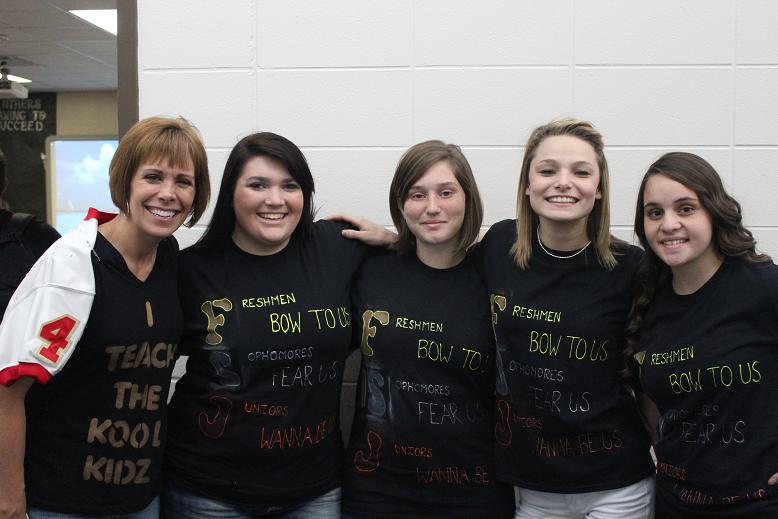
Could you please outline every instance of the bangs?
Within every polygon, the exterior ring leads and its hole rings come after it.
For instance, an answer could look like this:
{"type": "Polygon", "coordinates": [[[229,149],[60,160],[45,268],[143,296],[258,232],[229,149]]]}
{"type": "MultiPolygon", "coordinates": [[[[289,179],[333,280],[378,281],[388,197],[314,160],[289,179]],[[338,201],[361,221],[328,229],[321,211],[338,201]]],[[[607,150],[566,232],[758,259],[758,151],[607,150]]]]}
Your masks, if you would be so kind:
{"type": "Polygon", "coordinates": [[[180,132],[176,131],[165,131],[157,136],[150,135],[144,138],[138,143],[137,156],[142,157],[144,162],[158,162],[164,159],[167,160],[169,166],[183,170],[194,171],[197,165],[193,162],[197,156],[196,152],[190,140],[180,132]]]}

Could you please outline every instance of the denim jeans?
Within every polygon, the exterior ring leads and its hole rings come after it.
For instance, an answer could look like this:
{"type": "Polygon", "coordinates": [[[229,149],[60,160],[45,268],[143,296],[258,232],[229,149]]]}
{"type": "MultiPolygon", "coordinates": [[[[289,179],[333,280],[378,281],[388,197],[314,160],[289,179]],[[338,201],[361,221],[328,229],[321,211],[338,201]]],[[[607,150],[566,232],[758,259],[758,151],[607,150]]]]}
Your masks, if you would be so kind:
{"type": "Polygon", "coordinates": [[[341,488],[336,488],[297,507],[269,507],[258,515],[250,515],[228,503],[188,493],[182,489],[168,486],[162,493],[162,518],[167,519],[251,519],[259,517],[277,519],[341,519],[341,488]]]}
{"type": "Polygon", "coordinates": [[[160,501],[158,496],[144,509],[135,513],[121,514],[91,515],[62,513],[34,508],[27,508],[27,514],[30,519],[159,519],[160,501]]]}

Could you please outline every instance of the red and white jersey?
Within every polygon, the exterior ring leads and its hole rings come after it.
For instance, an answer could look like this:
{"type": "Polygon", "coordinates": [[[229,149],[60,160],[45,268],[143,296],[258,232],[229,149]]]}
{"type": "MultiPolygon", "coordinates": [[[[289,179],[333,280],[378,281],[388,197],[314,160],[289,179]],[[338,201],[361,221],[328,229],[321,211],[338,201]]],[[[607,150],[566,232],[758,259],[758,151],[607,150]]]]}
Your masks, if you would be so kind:
{"type": "Polygon", "coordinates": [[[22,376],[34,377],[38,382],[45,383],[63,368],[81,337],[90,314],[95,293],[95,279],[91,259],[91,255],[96,239],[98,225],[110,220],[114,215],[90,209],[85,220],[75,229],[58,240],[39,258],[11,298],[0,327],[0,384],[9,385],[22,376]]]}

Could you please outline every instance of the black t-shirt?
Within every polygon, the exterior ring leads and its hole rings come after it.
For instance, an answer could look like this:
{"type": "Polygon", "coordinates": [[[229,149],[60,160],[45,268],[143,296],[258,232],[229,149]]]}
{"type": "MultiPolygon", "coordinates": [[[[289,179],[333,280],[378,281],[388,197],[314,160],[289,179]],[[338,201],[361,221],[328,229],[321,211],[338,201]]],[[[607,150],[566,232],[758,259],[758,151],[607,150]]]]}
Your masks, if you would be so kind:
{"type": "Polygon", "coordinates": [[[123,514],[143,510],[159,493],[161,488],[162,456],[166,431],[166,403],[177,346],[182,328],[182,317],[177,295],[177,245],[173,237],[159,243],[153,270],[143,283],[130,272],[118,251],[98,232],[92,256],[96,293],[84,333],[64,368],[45,385],[33,384],[26,398],[27,428],[25,475],[27,502],[32,507],[66,513],[123,514]]]}
{"type": "Polygon", "coordinates": [[[488,295],[470,256],[453,268],[440,270],[425,266],[413,253],[406,255],[388,253],[368,259],[354,283],[353,314],[363,355],[356,414],[344,467],[343,512],[365,519],[421,517],[446,519],[475,517],[512,518],[514,511],[513,488],[495,482],[492,446],[494,391],[494,342],[489,323],[488,295]]]}
{"type": "Polygon", "coordinates": [[[693,294],[684,296],[675,294],[669,282],[659,289],[646,315],[637,358],[641,360],[640,377],[644,389],[657,405],[661,414],[655,451],[657,456],[657,517],[680,518],[696,517],[757,518],[778,517],[778,492],[767,484],[768,478],[778,470],[778,279],[778,267],[772,264],[754,266],[734,259],[725,262],[708,282],[693,294]]]}
{"type": "Polygon", "coordinates": [[[165,473],[175,484],[195,493],[228,502],[248,510],[306,502],[339,485],[343,450],[338,413],[343,364],[348,353],[352,333],[349,297],[352,277],[369,250],[358,242],[342,238],[343,224],[319,220],[308,239],[293,238],[283,250],[271,256],[257,256],[242,251],[229,239],[218,247],[188,249],[182,253],[180,287],[185,319],[184,353],[189,355],[186,374],[178,383],[170,406],[171,421],[165,473]]]}
{"type": "Polygon", "coordinates": [[[516,234],[514,221],[506,220],[494,225],[486,235],[479,250],[481,271],[491,295],[492,315],[497,347],[495,453],[498,479],[521,487],[548,492],[567,493],[599,491],[623,487],[651,475],[654,468],[649,452],[649,439],[637,412],[633,398],[620,381],[619,373],[623,364],[624,330],[630,305],[633,273],[641,252],[638,248],[625,245],[616,257],[619,263],[612,272],[601,266],[591,246],[575,257],[561,260],[548,255],[539,247],[535,238],[530,267],[524,271],[516,265],[510,253],[516,234]]]}
{"type": "Polygon", "coordinates": [[[16,230],[12,228],[11,218],[13,213],[7,210],[0,210],[0,236],[10,233],[4,238],[0,237],[0,320],[2,320],[6,308],[12,295],[26,274],[40,255],[60,237],[59,233],[49,225],[34,217],[29,221],[23,231],[17,236],[16,230]]]}

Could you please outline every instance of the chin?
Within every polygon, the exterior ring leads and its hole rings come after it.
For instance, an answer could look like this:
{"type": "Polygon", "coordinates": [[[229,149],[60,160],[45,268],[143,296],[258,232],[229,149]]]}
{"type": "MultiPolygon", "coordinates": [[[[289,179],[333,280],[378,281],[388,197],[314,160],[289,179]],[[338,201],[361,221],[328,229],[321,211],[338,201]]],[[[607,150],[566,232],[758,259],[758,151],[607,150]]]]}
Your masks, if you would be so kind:
{"type": "Polygon", "coordinates": [[[145,231],[145,234],[150,237],[161,241],[173,235],[174,230],[165,231],[156,229],[149,231],[145,231]]]}
{"type": "Polygon", "coordinates": [[[687,261],[685,258],[665,257],[660,256],[660,258],[668,267],[673,268],[681,267],[687,263],[687,261]]]}
{"type": "Polygon", "coordinates": [[[276,246],[284,243],[291,238],[291,233],[287,234],[285,233],[281,235],[274,234],[272,235],[261,235],[257,237],[257,242],[266,244],[270,246],[276,246]]]}

